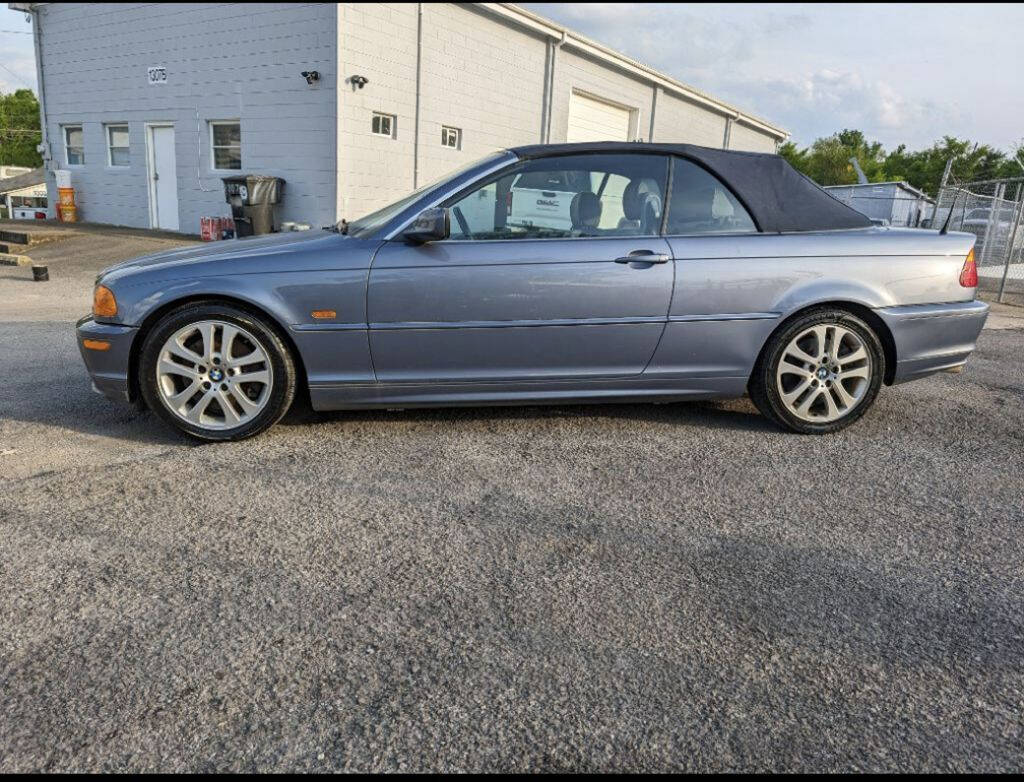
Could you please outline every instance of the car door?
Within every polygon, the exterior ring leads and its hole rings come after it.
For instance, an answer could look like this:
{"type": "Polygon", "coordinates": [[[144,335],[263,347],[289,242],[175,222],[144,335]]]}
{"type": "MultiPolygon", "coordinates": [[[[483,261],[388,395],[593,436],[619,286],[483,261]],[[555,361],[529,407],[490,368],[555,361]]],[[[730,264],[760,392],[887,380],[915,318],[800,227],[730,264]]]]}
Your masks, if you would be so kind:
{"type": "Polygon", "coordinates": [[[453,215],[450,239],[415,246],[399,239],[386,243],[377,253],[370,273],[367,306],[371,353],[378,382],[506,382],[621,377],[641,374],[653,355],[663,332],[672,293],[673,271],[668,243],[659,234],[669,160],[661,155],[637,154],[563,156],[523,161],[454,197],[445,204],[453,215]],[[538,209],[520,224],[510,217],[523,212],[510,204],[513,183],[526,173],[533,177],[556,172],[573,174],[563,180],[581,183],[572,197],[570,226],[559,214],[546,223],[538,209]],[[641,198],[632,200],[624,211],[623,183],[642,182],[641,198]]]}
{"type": "Polygon", "coordinates": [[[671,247],[676,269],[675,287],[665,334],[648,372],[652,375],[669,374],[676,377],[713,378],[739,378],[741,389],[761,346],[778,321],[779,313],[772,311],[774,304],[802,271],[783,262],[778,253],[786,237],[760,233],[750,214],[725,183],[694,162],[679,157],[673,158],[672,183],[665,224],[665,236],[671,247]]]}

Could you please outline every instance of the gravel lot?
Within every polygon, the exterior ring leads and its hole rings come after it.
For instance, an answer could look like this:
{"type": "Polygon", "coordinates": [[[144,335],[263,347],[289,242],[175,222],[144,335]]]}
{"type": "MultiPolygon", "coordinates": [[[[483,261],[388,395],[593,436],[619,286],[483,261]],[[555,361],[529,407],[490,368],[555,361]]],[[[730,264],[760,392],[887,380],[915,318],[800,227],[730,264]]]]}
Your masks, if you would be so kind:
{"type": "Polygon", "coordinates": [[[36,250],[51,261],[51,283],[32,283],[27,269],[0,270],[0,771],[509,770],[833,770],[1024,771],[1024,330],[987,330],[965,372],[884,390],[874,410],[853,429],[823,439],[785,435],[768,426],[745,400],[721,404],[418,411],[296,416],[252,442],[198,446],[175,435],[151,416],[93,395],[75,346],[72,322],[88,309],[93,276],[104,263],[173,244],[173,240],[85,234],[36,250]]]}

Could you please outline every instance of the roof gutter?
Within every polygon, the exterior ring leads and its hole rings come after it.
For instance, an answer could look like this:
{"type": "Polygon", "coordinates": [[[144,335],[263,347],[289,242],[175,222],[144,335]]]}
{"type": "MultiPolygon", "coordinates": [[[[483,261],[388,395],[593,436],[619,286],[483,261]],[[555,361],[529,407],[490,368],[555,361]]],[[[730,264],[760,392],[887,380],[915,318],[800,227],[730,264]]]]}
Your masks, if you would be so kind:
{"type": "Polygon", "coordinates": [[[781,141],[789,137],[788,132],[765,121],[740,111],[736,108],[636,61],[618,52],[527,10],[510,3],[474,3],[476,7],[511,23],[548,37],[560,40],[562,47],[568,47],[624,71],[664,90],[763,132],[781,141]]]}

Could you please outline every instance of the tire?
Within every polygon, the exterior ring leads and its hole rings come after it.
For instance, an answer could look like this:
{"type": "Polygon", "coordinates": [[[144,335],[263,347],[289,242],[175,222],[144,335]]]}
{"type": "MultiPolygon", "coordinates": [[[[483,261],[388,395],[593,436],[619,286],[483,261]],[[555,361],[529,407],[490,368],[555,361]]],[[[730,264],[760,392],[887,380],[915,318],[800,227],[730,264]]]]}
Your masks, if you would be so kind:
{"type": "Polygon", "coordinates": [[[148,407],[170,425],[195,438],[210,441],[242,440],[266,430],[285,415],[294,400],[297,382],[295,362],[278,329],[264,318],[225,303],[199,302],[185,305],[166,314],[149,332],[141,349],[139,364],[139,387],[148,407]]]}
{"type": "Polygon", "coordinates": [[[762,414],[781,428],[804,434],[824,434],[841,430],[858,420],[873,403],[881,386],[885,371],[884,351],[877,335],[868,324],[848,311],[832,307],[820,307],[798,315],[770,337],[756,362],[749,385],[751,399],[762,414]]]}

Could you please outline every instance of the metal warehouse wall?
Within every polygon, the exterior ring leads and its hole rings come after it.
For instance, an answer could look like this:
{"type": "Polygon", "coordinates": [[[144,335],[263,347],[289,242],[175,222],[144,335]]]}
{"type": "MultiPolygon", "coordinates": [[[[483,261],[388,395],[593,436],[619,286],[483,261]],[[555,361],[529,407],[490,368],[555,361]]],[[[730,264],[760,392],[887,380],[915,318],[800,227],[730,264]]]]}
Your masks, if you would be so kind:
{"type": "MultiPolygon", "coordinates": [[[[241,119],[243,172],[275,174],[288,180],[282,217],[325,223],[334,220],[336,132],[336,7],[330,4],[174,4],[138,5],[57,3],[40,6],[41,58],[50,145],[55,164],[65,167],[61,124],[83,124],[86,166],[71,169],[82,219],[145,227],[150,226],[146,156],[145,122],[174,121],[180,230],[197,234],[201,215],[228,214],[219,173],[211,169],[207,120],[241,119]],[[124,168],[108,167],[104,123],[130,124],[130,165],[124,168]],[[166,66],[169,80],[163,85],[148,85],[147,67],[166,66]],[[314,68],[322,73],[320,85],[309,87],[299,73],[314,68]]],[[[51,204],[56,201],[50,176],[51,204]]]]}
{"type": "MultiPolygon", "coordinates": [[[[146,122],[174,122],[180,231],[198,232],[200,215],[227,214],[219,172],[211,168],[208,120],[241,120],[243,172],[273,174],[288,180],[280,218],[322,224],[361,215],[500,147],[566,139],[571,94],[579,91],[630,109],[632,138],[691,142],[720,148],[728,134],[731,148],[774,151],[776,138],[735,121],[727,135],[725,118],[735,113],[683,97],[633,69],[607,62],[595,49],[558,43],[549,24],[500,4],[409,3],[275,4],[40,4],[41,64],[52,167],[64,167],[63,123],[84,127],[86,165],[71,169],[82,219],[144,227],[150,226],[146,122]],[[108,166],[104,124],[129,123],[130,166],[108,166]],[[370,129],[374,110],[397,116],[394,139],[374,135],[370,129]],[[462,129],[461,149],[441,146],[442,124],[462,129]],[[147,67],[166,67],[167,84],[149,85],[147,67]],[[309,87],[300,73],[319,70],[320,83],[309,87]],[[349,79],[357,74],[369,80],[360,90],[349,79]]],[[[53,177],[49,177],[51,203],[56,203],[53,177]]]]}
{"type": "MultiPolygon", "coordinates": [[[[551,67],[547,36],[470,5],[423,3],[421,21],[417,4],[382,4],[342,3],[338,13],[339,88],[338,215],[351,219],[381,206],[421,185],[498,148],[544,141],[549,123],[551,143],[565,141],[570,97],[577,90],[629,108],[632,113],[632,138],[650,139],[652,103],[655,116],[653,140],[682,141],[722,148],[726,134],[726,115],[658,87],[657,99],[651,81],[566,47],[554,52],[551,118],[546,117],[545,84],[551,67]],[[371,118],[374,111],[397,115],[397,129],[394,139],[371,134],[371,118]],[[464,132],[461,151],[441,146],[441,125],[455,126],[464,132]],[[419,133],[416,139],[417,30],[421,23],[419,133]],[[370,80],[363,89],[355,89],[347,80],[357,74],[370,80]]],[[[776,138],[733,122],[729,148],[775,152],[776,138]]]]}

